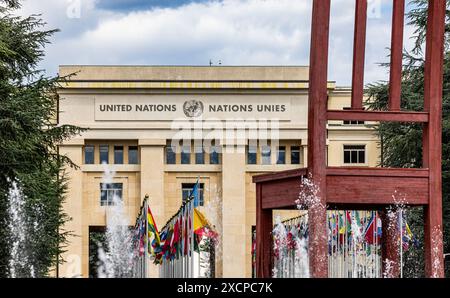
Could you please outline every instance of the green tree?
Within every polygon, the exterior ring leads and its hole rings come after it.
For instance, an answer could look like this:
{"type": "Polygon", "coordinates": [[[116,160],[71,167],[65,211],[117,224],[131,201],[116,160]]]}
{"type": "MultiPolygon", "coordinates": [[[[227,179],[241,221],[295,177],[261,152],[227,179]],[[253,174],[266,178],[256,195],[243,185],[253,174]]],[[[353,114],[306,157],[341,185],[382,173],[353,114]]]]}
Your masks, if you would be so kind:
{"type": "MultiPolygon", "coordinates": [[[[414,38],[415,45],[411,52],[405,52],[402,82],[402,94],[401,105],[404,110],[419,111],[423,110],[424,86],[424,69],[425,63],[424,59],[428,0],[413,0],[411,9],[407,16],[410,24],[416,28],[414,38]]],[[[377,128],[381,139],[382,159],[382,166],[414,168],[422,166],[422,125],[407,123],[380,123],[377,128]]],[[[450,54],[448,50],[450,29],[450,11],[447,9],[444,64],[443,120],[443,160],[442,164],[443,180],[443,205],[444,227],[444,252],[450,252],[450,92],[450,54]]],[[[415,277],[424,276],[423,265],[423,208],[415,208],[408,211],[408,221],[419,242],[417,246],[413,247],[404,254],[405,260],[404,270],[406,276],[415,277]]],[[[369,99],[367,103],[372,110],[387,110],[389,94],[389,83],[383,81],[368,85],[369,99]]],[[[450,264],[447,260],[446,267],[446,276],[450,278],[450,264]]],[[[449,7],[450,1],[447,1],[447,7],[449,7]]]]}
{"type": "Polygon", "coordinates": [[[63,251],[68,232],[61,228],[69,219],[62,209],[66,187],[66,179],[62,170],[67,166],[75,166],[68,158],[59,154],[58,144],[80,132],[79,128],[66,125],[61,126],[57,124],[57,107],[58,97],[56,91],[62,78],[56,77],[46,77],[44,72],[37,67],[44,56],[44,48],[50,37],[58,30],[41,30],[45,24],[38,16],[20,17],[13,14],[20,6],[20,0],[0,0],[0,222],[0,277],[8,277],[11,237],[6,224],[9,219],[7,212],[8,202],[8,192],[13,182],[16,182],[23,191],[25,200],[26,225],[31,232],[27,236],[27,250],[37,276],[47,276],[51,268],[56,265],[58,255],[63,251]]]}

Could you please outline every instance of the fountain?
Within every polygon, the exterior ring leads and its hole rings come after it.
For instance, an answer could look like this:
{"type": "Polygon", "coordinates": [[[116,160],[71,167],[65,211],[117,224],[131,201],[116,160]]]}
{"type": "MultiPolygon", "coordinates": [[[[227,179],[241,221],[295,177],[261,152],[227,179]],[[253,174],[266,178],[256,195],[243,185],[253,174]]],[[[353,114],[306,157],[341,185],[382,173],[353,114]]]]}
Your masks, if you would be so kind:
{"type": "MultiPolygon", "coordinates": [[[[98,277],[103,278],[123,278],[132,277],[134,252],[132,245],[132,233],[129,227],[128,215],[126,214],[123,199],[114,194],[111,202],[106,207],[106,245],[99,244],[98,255],[99,260],[98,269],[98,277]]],[[[115,174],[109,167],[107,164],[103,163],[104,172],[103,177],[103,185],[107,185],[113,183],[113,178],[115,174]]]]}
{"type": "Polygon", "coordinates": [[[276,223],[272,233],[273,237],[274,265],[272,272],[272,277],[289,277],[306,278],[310,277],[309,268],[307,220],[307,214],[282,222],[279,215],[276,219],[276,223]]]}
{"type": "Polygon", "coordinates": [[[30,254],[29,239],[27,239],[28,231],[28,224],[25,213],[25,198],[20,188],[15,181],[13,182],[8,195],[8,222],[7,224],[12,245],[11,245],[9,265],[9,275],[11,278],[30,277],[35,277],[35,269],[33,265],[30,261],[30,254]]]}
{"type": "MultiPolygon", "coordinates": [[[[215,267],[210,270],[214,269],[221,270],[223,261],[222,258],[222,251],[223,247],[222,242],[222,208],[221,189],[215,184],[209,189],[210,196],[210,200],[206,202],[205,206],[202,208],[205,212],[206,217],[210,222],[214,230],[218,235],[214,241],[214,248],[211,252],[214,254],[210,256],[210,262],[214,261],[215,267]]],[[[215,271],[210,273],[211,276],[215,276],[215,271]]],[[[208,257],[203,257],[206,259],[208,257]]]]}
{"type": "MultiPolygon", "coordinates": [[[[381,273],[381,244],[380,240],[381,220],[376,211],[327,210],[328,233],[319,237],[327,237],[328,247],[328,277],[350,277],[357,278],[390,276],[390,272],[381,273]]],[[[278,216],[272,232],[274,260],[272,271],[272,277],[309,277],[309,242],[314,240],[309,239],[308,226],[308,213],[298,217],[282,221],[278,216]]],[[[308,212],[322,212],[324,207],[318,196],[318,188],[310,178],[302,178],[301,189],[296,205],[299,210],[308,210],[308,212]]],[[[387,215],[393,218],[390,221],[393,231],[398,231],[398,224],[402,221],[397,217],[399,210],[403,210],[405,200],[403,196],[387,215]]],[[[385,270],[390,271],[393,267],[389,260],[385,260],[385,270]]],[[[393,194],[398,198],[398,194],[393,194]]]]}

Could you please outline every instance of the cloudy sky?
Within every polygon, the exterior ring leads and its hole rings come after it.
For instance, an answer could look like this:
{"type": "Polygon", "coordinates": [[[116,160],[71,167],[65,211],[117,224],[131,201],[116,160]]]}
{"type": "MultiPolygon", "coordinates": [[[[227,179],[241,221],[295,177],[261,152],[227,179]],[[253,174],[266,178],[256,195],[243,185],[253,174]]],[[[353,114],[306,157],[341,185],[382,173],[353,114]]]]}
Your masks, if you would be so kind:
{"type": "MultiPolygon", "coordinates": [[[[23,0],[23,6],[19,13],[23,15],[41,14],[48,27],[62,30],[52,38],[52,44],[46,47],[46,57],[41,66],[49,74],[57,73],[58,65],[64,64],[125,65],[209,65],[210,58],[216,65],[220,59],[223,65],[307,65],[309,58],[310,31],[312,0],[23,0]]],[[[344,86],[350,85],[354,13],[354,0],[332,0],[329,78],[344,86]]],[[[376,64],[386,61],[390,42],[390,26],[393,0],[369,0],[368,34],[365,76],[367,83],[387,78],[387,71],[376,64]]],[[[407,27],[405,34],[405,47],[410,48],[413,28],[407,27]]]]}

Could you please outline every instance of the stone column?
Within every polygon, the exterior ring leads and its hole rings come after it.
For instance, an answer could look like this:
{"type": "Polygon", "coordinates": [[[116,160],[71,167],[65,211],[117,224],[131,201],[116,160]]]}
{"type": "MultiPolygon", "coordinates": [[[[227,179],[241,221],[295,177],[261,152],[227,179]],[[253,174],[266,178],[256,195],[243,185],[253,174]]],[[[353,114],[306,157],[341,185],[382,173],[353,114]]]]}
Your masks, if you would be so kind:
{"type": "MultiPolygon", "coordinates": [[[[147,195],[149,195],[149,204],[158,229],[161,229],[165,222],[164,206],[165,202],[164,193],[164,151],[166,143],[166,140],[147,140],[139,139],[141,172],[140,177],[140,191],[141,201],[147,195]]],[[[148,261],[149,275],[151,277],[159,277],[159,267],[148,261]]]]}
{"type": "MultiPolygon", "coordinates": [[[[70,231],[73,235],[67,237],[68,243],[65,253],[59,258],[63,258],[65,262],[59,266],[59,277],[64,277],[68,278],[75,277],[88,277],[88,249],[83,240],[88,232],[88,228],[83,221],[83,179],[81,170],[68,167],[66,169],[66,176],[68,179],[68,187],[63,208],[71,220],[64,225],[64,231],[70,231]]],[[[76,139],[59,146],[61,155],[64,155],[71,159],[76,165],[81,166],[83,162],[82,155],[84,140],[76,139]]]]}
{"type": "Polygon", "coordinates": [[[308,140],[306,139],[302,139],[301,141],[301,145],[300,149],[302,150],[302,154],[300,157],[300,163],[304,169],[305,168],[308,166],[308,140]]]}
{"type": "Polygon", "coordinates": [[[223,147],[222,162],[222,205],[222,239],[223,247],[222,251],[223,257],[223,277],[228,278],[232,277],[239,278],[245,277],[245,247],[246,235],[245,231],[246,225],[245,183],[245,146],[240,145],[228,148],[223,147]]]}

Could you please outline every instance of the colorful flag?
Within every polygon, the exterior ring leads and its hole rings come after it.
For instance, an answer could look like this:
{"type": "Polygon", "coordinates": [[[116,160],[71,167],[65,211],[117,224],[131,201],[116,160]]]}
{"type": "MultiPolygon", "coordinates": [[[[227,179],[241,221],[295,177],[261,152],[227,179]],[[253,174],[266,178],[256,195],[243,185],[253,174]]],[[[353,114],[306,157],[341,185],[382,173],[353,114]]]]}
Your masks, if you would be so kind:
{"type": "Polygon", "coordinates": [[[172,238],[170,243],[171,255],[178,258],[179,256],[179,251],[178,246],[180,238],[180,223],[178,219],[176,219],[173,230],[173,233],[172,238]]]}
{"type": "Polygon", "coordinates": [[[346,226],[344,225],[343,216],[342,216],[341,212],[338,213],[339,221],[338,219],[339,225],[339,234],[344,234],[346,230],[346,226]]]}
{"type": "Polygon", "coordinates": [[[194,208],[194,232],[206,226],[209,226],[209,223],[204,215],[196,208],[194,208]]]}
{"type": "Polygon", "coordinates": [[[148,250],[150,254],[150,255],[155,256],[160,250],[160,237],[156,224],[149,206],[147,208],[147,213],[148,233],[148,250]]]}
{"type": "Polygon", "coordinates": [[[372,212],[371,218],[370,218],[364,233],[364,238],[367,242],[367,243],[372,245],[373,244],[375,243],[375,221],[374,215],[372,212]]]}
{"type": "Polygon", "coordinates": [[[200,212],[197,208],[194,208],[194,228],[193,226],[194,233],[198,236],[197,239],[199,242],[203,236],[210,238],[214,240],[216,239],[218,235],[211,227],[211,225],[203,214],[204,213],[200,212]]]}
{"type": "Polygon", "coordinates": [[[139,223],[139,255],[142,256],[144,255],[145,251],[145,239],[146,233],[145,226],[145,222],[144,220],[140,220],[139,223]]]}
{"type": "Polygon", "coordinates": [[[198,206],[199,206],[200,202],[200,198],[199,187],[200,187],[199,183],[199,179],[197,179],[197,181],[190,195],[191,200],[193,197],[194,201],[194,208],[198,206]]]}
{"type": "Polygon", "coordinates": [[[184,213],[183,219],[184,217],[184,236],[183,234],[184,242],[184,254],[185,256],[188,255],[189,243],[189,239],[188,235],[189,231],[189,217],[188,208],[186,207],[185,206],[183,211],[184,213]]]}
{"type": "Polygon", "coordinates": [[[414,239],[414,237],[407,222],[405,214],[404,211],[400,212],[400,216],[402,216],[401,221],[402,225],[401,230],[402,228],[402,245],[404,250],[408,250],[410,246],[411,241],[415,240],[414,239]]]}

